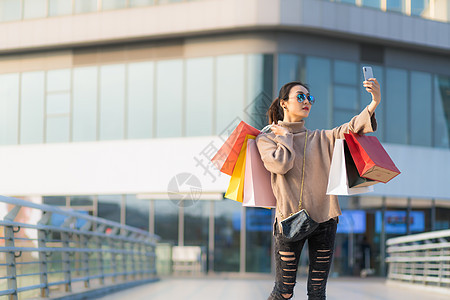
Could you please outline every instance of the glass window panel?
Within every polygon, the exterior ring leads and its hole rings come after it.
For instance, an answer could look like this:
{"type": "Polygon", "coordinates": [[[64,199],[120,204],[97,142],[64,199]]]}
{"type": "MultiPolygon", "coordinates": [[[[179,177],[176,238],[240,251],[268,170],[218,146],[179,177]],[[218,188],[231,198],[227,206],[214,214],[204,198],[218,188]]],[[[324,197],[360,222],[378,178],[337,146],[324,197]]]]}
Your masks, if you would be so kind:
{"type": "Polygon", "coordinates": [[[20,144],[35,143],[43,143],[44,107],[44,100],[45,76],[44,72],[28,72],[22,74],[21,95],[20,120],[20,144]]]}
{"type": "Polygon", "coordinates": [[[125,66],[121,64],[119,65],[115,65],[101,66],[100,71],[100,140],[124,139],[124,116],[125,102],[124,98],[125,94],[125,66]]]}
{"type": "Polygon", "coordinates": [[[282,86],[287,83],[293,81],[302,80],[301,75],[301,58],[299,55],[287,54],[280,54],[278,57],[278,87],[277,91],[278,93],[282,86]]]}
{"type": "Polygon", "coordinates": [[[0,2],[0,22],[7,21],[11,21],[20,20],[21,18],[21,1],[17,0],[3,0],[1,1],[0,2]]]}
{"type": "Polygon", "coordinates": [[[97,67],[85,67],[81,68],[75,68],[73,72],[73,141],[92,141],[96,140],[97,134],[97,97],[98,91],[97,80],[98,74],[97,67]]]}
{"type": "Polygon", "coordinates": [[[351,4],[355,4],[355,1],[357,0],[336,0],[336,2],[346,3],[351,4]]]}
{"type": "Polygon", "coordinates": [[[47,74],[47,92],[69,91],[70,89],[70,78],[71,74],[69,69],[64,69],[60,70],[56,70],[48,71],[47,74]]]}
{"type": "MultiPolygon", "coordinates": [[[[381,93],[382,100],[376,109],[375,116],[377,120],[377,130],[374,134],[380,141],[384,142],[384,133],[385,123],[384,119],[385,103],[386,101],[384,95],[385,86],[384,75],[384,69],[383,67],[371,65],[372,69],[373,69],[373,73],[380,85],[381,93]]],[[[360,78],[360,110],[364,109],[368,105],[371,103],[372,99],[371,94],[366,91],[362,84],[364,80],[363,72],[362,71],[362,67],[368,64],[361,64],[359,70],[360,78]]]]}
{"type": "Polygon", "coordinates": [[[334,79],[335,83],[354,85],[356,84],[356,81],[358,77],[357,74],[357,64],[352,62],[342,61],[336,60],[334,63],[334,79]]]}
{"type": "Polygon", "coordinates": [[[47,15],[47,0],[24,0],[24,17],[25,19],[38,18],[45,18],[47,15]]]}
{"type": "Polygon", "coordinates": [[[92,206],[93,204],[93,196],[71,196],[70,199],[70,205],[73,206],[92,206]]]}
{"type": "Polygon", "coordinates": [[[69,116],[52,116],[47,118],[46,123],[46,143],[61,142],[69,142],[70,137],[69,133],[70,131],[70,120],[69,116]]]}
{"type": "Polygon", "coordinates": [[[411,15],[418,16],[422,16],[422,14],[425,14],[429,13],[427,11],[429,10],[430,0],[411,0],[411,15]]]}
{"type": "Polygon", "coordinates": [[[387,10],[391,11],[400,12],[405,12],[405,1],[403,0],[387,0],[387,10]]]}
{"type": "Polygon", "coordinates": [[[144,6],[153,5],[155,4],[155,0],[130,0],[130,7],[139,7],[144,6]]]}
{"type": "Polygon", "coordinates": [[[415,145],[428,146],[432,146],[432,85],[431,74],[419,72],[411,72],[411,116],[411,120],[418,120],[411,122],[411,144],[415,145]]]}
{"type": "Polygon", "coordinates": [[[152,135],[154,115],[153,111],[154,97],[154,64],[151,62],[146,62],[144,63],[137,63],[129,64],[128,69],[128,116],[127,137],[131,139],[138,138],[151,138],[152,135]]]}
{"type": "Polygon", "coordinates": [[[335,110],[333,116],[333,127],[336,127],[348,122],[355,116],[355,113],[351,111],[339,110],[335,110]]]}
{"type": "Polygon", "coordinates": [[[157,63],[157,94],[156,98],[157,104],[157,113],[156,117],[157,121],[156,125],[157,127],[157,137],[182,137],[183,91],[183,64],[182,60],[170,60],[168,61],[161,61],[157,63]]]}
{"type": "Polygon", "coordinates": [[[72,0],[50,0],[49,3],[49,15],[51,16],[55,16],[72,14],[72,0]]]}
{"type": "Polygon", "coordinates": [[[362,0],[362,5],[368,7],[377,8],[381,9],[381,0],[362,0]]]}
{"type": "Polygon", "coordinates": [[[408,110],[408,103],[407,99],[408,91],[408,73],[404,70],[388,68],[386,72],[386,99],[385,97],[386,105],[386,142],[391,143],[397,143],[408,144],[408,120],[407,116],[408,110]]]}
{"type": "Polygon", "coordinates": [[[47,114],[66,114],[70,113],[70,94],[68,93],[62,93],[60,94],[48,94],[47,97],[47,103],[46,107],[47,111],[47,114]]]}
{"type": "Polygon", "coordinates": [[[126,209],[125,224],[131,226],[147,231],[149,230],[149,220],[150,202],[147,200],[137,199],[135,195],[126,195],[126,209]]]}
{"type": "Polygon", "coordinates": [[[66,197],[64,196],[44,196],[43,199],[43,204],[49,205],[60,206],[66,206],[66,197]]]}
{"type": "Polygon", "coordinates": [[[19,74],[10,74],[0,75],[0,145],[17,144],[18,142],[19,108],[19,74]]]}
{"type": "Polygon", "coordinates": [[[178,217],[179,207],[175,205],[172,201],[166,200],[155,200],[154,202],[155,234],[161,237],[160,243],[170,243],[173,245],[178,245],[178,227],[179,219],[178,217]]]}
{"type": "Polygon", "coordinates": [[[308,56],[306,59],[306,81],[310,88],[310,92],[316,99],[316,101],[312,108],[309,116],[305,123],[307,128],[311,130],[318,129],[327,129],[332,126],[331,122],[332,112],[331,110],[332,106],[332,86],[331,61],[327,59],[308,56]]]}
{"type": "Polygon", "coordinates": [[[268,124],[268,119],[266,114],[273,100],[273,55],[269,54],[254,54],[247,56],[247,101],[245,110],[244,110],[249,124],[254,127],[260,129],[268,124]]]}
{"type": "Polygon", "coordinates": [[[270,257],[272,252],[271,247],[273,224],[273,210],[257,208],[246,208],[246,272],[269,273],[271,272],[271,260],[267,258],[270,257]]]}
{"type": "Polygon", "coordinates": [[[241,220],[241,211],[242,205],[235,201],[227,199],[214,202],[215,230],[214,267],[214,271],[219,272],[238,272],[240,268],[240,242],[241,220]]]}
{"type": "Polygon", "coordinates": [[[245,72],[245,55],[230,55],[228,56],[221,56],[217,58],[216,65],[217,74],[216,79],[216,110],[215,114],[216,124],[216,133],[219,134],[223,132],[237,117],[244,121],[244,112],[245,80],[244,76],[245,72]]]}
{"type": "Polygon", "coordinates": [[[98,196],[98,217],[113,221],[118,222],[120,223],[122,196],[120,195],[102,195],[98,196]]]}
{"type": "Polygon", "coordinates": [[[213,119],[213,104],[214,100],[213,89],[214,85],[213,80],[213,58],[198,58],[194,59],[188,59],[186,62],[186,136],[205,136],[212,135],[213,119]]]}
{"type": "Polygon", "coordinates": [[[450,82],[450,77],[442,76],[435,76],[434,82],[435,108],[434,117],[435,123],[434,127],[435,141],[435,146],[437,147],[450,148],[450,82]]]}
{"type": "Polygon", "coordinates": [[[105,10],[111,10],[123,8],[126,8],[127,2],[126,0],[102,0],[102,9],[105,10]]]}
{"type": "Polygon", "coordinates": [[[203,251],[206,252],[208,246],[209,228],[209,224],[210,206],[212,202],[208,201],[201,200],[193,203],[193,205],[184,207],[184,245],[189,246],[199,246],[203,247],[203,251]]]}
{"type": "Polygon", "coordinates": [[[75,0],[75,12],[78,13],[82,13],[93,12],[97,11],[97,1],[93,0],[75,0]]]}
{"type": "Polygon", "coordinates": [[[337,85],[334,88],[334,107],[337,108],[344,109],[357,110],[358,108],[358,98],[357,91],[356,87],[341,86],[337,85]]]}

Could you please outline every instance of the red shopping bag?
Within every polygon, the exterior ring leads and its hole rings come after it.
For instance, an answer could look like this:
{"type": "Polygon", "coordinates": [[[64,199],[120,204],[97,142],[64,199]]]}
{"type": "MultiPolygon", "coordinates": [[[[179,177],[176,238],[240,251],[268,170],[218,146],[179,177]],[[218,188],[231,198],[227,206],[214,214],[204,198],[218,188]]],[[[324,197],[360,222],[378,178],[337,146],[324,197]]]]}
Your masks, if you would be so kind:
{"type": "Polygon", "coordinates": [[[375,136],[361,136],[352,132],[348,134],[344,134],[349,150],[361,177],[367,178],[381,182],[386,183],[401,173],[396,166],[379,141],[375,136]]]}
{"type": "Polygon", "coordinates": [[[216,167],[222,172],[231,176],[233,172],[235,166],[241,149],[245,139],[246,135],[250,135],[257,136],[260,132],[259,130],[249,125],[243,121],[241,121],[222,146],[211,160],[216,167]]]}

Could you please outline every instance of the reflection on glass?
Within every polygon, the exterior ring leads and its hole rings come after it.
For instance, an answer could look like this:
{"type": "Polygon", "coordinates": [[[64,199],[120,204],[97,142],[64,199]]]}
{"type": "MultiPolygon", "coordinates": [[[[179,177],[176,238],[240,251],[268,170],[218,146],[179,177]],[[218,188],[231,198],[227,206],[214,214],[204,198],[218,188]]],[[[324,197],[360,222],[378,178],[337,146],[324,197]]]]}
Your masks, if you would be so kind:
{"type": "Polygon", "coordinates": [[[72,0],[50,0],[49,3],[49,16],[55,16],[72,14],[72,0]]]}
{"type": "Polygon", "coordinates": [[[226,56],[218,56],[216,64],[216,110],[215,114],[216,124],[216,135],[221,133],[238,117],[242,120],[244,120],[244,106],[245,80],[244,76],[245,72],[245,55],[230,55],[226,56]]]}
{"type": "Polygon", "coordinates": [[[168,61],[161,61],[157,63],[157,87],[156,85],[157,93],[157,113],[156,117],[157,121],[156,125],[157,133],[157,137],[182,137],[183,92],[183,64],[182,60],[170,60],[168,61]]]}
{"type": "Polygon", "coordinates": [[[356,87],[352,87],[346,86],[335,85],[334,90],[334,107],[340,109],[345,109],[350,110],[354,112],[358,109],[358,100],[357,91],[356,87]]]}
{"type": "Polygon", "coordinates": [[[273,55],[269,54],[253,54],[247,56],[247,101],[245,111],[246,116],[248,117],[248,123],[255,128],[261,129],[269,123],[266,114],[273,100],[273,55]]]}
{"type": "Polygon", "coordinates": [[[272,238],[273,220],[272,222],[273,209],[253,208],[246,208],[246,272],[269,273],[271,272],[271,261],[270,257],[272,256],[271,245],[272,238]]]}
{"type": "MultiPolygon", "coordinates": [[[[377,131],[371,135],[376,136],[380,141],[384,142],[384,127],[385,129],[384,115],[386,100],[384,94],[385,85],[384,76],[384,68],[379,66],[371,65],[373,72],[375,78],[376,78],[380,85],[381,92],[381,96],[382,100],[376,109],[375,116],[377,120],[377,131]]],[[[362,84],[364,80],[362,69],[363,66],[366,66],[366,64],[361,64],[359,70],[360,78],[359,82],[360,90],[360,110],[364,109],[368,105],[369,105],[372,100],[371,94],[366,91],[362,84]]]]}
{"type": "Polygon", "coordinates": [[[301,71],[301,58],[299,55],[289,54],[279,54],[278,57],[278,82],[277,93],[281,88],[286,83],[293,81],[302,80],[301,71]]]}
{"type": "Polygon", "coordinates": [[[377,8],[381,8],[381,4],[380,1],[382,0],[362,0],[362,5],[368,7],[377,8]]]}
{"type": "Polygon", "coordinates": [[[44,72],[38,71],[40,72],[28,72],[22,74],[20,116],[20,144],[35,143],[43,143],[44,109],[44,98],[45,76],[44,72]]]}
{"type": "Polygon", "coordinates": [[[421,16],[428,15],[430,14],[429,9],[430,11],[430,0],[411,0],[411,15],[417,16],[421,16]]]}
{"type": "Polygon", "coordinates": [[[348,122],[355,116],[355,113],[345,110],[335,110],[333,116],[333,127],[336,127],[348,122]]]}
{"type": "Polygon", "coordinates": [[[0,2],[0,22],[20,20],[21,18],[21,1],[17,0],[3,0],[1,1],[0,2]]]}
{"type": "Polygon", "coordinates": [[[214,100],[213,91],[213,58],[208,57],[206,58],[202,58],[188,59],[186,62],[186,136],[203,136],[212,135],[213,119],[213,104],[214,100]]]}
{"type": "Polygon", "coordinates": [[[126,195],[126,200],[125,204],[126,208],[125,224],[131,226],[147,231],[149,230],[149,214],[150,202],[147,200],[137,199],[135,195],[126,195]]]}
{"type": "Polygon", "coordinates": [[[331,128],[332,100],[332,87],[331,60],[309,56],[306,59],[306,81],[310,88],[310,92],[316,99],[309,116],[305,122],[306,127],[311,130],[316,129],[327,129],[331,128]]]}
{"type": "Polygon", "coordinates": [[[337,83],[342,84],[355,85],[358,77],[357,74],[357,64],[352,62],[336,60],[334,63],[334,82],[337,83]]]}
{"type": "Polygon", "coordinates": [[[215,236],[214,259],[214,271],[221,272],[238,272],[240,268],[240,242],[241,220],[241,204],[232,200],[225,199],[221,201],[214,202],[215,207],[214,211],[215,221],[215,236]]]}
{"type": "Polygon", "coordinates": [[[138,7],[152,5],[155,3],[155,0],[130,0],[130,7],[138,7]]]}
{"type": "Polygon", "coordinates": [[[191,206],[184,207],[184,245],[189,246],[202,246],[205,252],[208,246],[209,226],[209,222],[210,208],[211,202],[209,201],[200,200],[196,202],[191,206]]]}
{"type": "Polygon", "coordinates": [[[70,199],[70,205],[73,206],[92,206],[93,204],[93,196],[71,196],[70,199]]]}
{"type": "Polygon", "coordinates": [[[73,141],[92,141],[96,140],[97,134],[97,90],[98,86],[97,81],[97,67],[84,67],[82,68],[75,68],[73,72],[73,141]]]}
{"type": "Polygon", "coordinates": [[[450,82],[450,77],[442,76],[435,76],[434,82],[435,108],[435,123],[434,127],[435,143],[435,147],[450,148],[450,82]]]}
{"type": "Polygon", "coordinates": [[[403,0],[387,0],[387,10],[391,11],[400,12],[405,12],[405,1],[403,0]]]}
{"type": "Polygon", "coordinates": [[[127,2],[126,0],[102,0],[102,10],[113,10],[115,9],[126,8],[127,2]]]}
{"type": "Polygon", "coordinates": [[[121,222],[120,218],[121,214],[122,200],[122,196],[120,195],[100,195],[102,196],[98,196],[98,206],[97,210],[98,214],[98,217],[117,222],[121,222]]]}
{"type": "Polygon", "coordinates": [[[64,196],[44,196],[43,199],[43,204],[49,205],[60,206],[66,206],[66,197],[64,196]]]}
{"type": "Polygon", "coordinates": [[[178,245],[178,225],[179,221],[178,217],[179,207],[169,200],[155,200],[154,203],[155,230],[155,234],[161,237],[160,243],[170,243],[173,245],[178,245]]]}
{"type": "Polygon", "coordinates": [[[24,19],[39,18],[43,18],[47,16],[47,0],[23,0],[24,6],[23,12],[24,14],[24,19]]]}
{"type": "Polygon", "coordinates": [[[15,73],[16,74],[10,74],[0,75],[0,145],[17,144],[18,142],[18,134],[19,112],[19,74],[15,73]]]}
{"type": "Polygon", "coordinates": [[[408,121],[407,114],[408,110],[407,103],[407,93],[408,87],[407,72],[404,70],[388,68],[386,72],[386,122],[386,142],[406,144],[408,141],[408,121]]]}
{"type": "Polygon", "coordinates": [[[46,122],[46,143],[63,142],[69,142],[70,136],[69,138],[70,126],[70,119],[68,115],[66,116],[48,116],[46,122]]]}
{"type": "Polygon", "coordinates": [[[127,136],[129,139],[142,138],[152,138],[153,122],[154,118],[153,114],[154,94],[154,66],[153,62],[144,62],[142,63],[133,63],[128,65],[128,76],[127,80],[128,84],[128,117],[127,136]]]}
{"type": "Polygon", "coordinates": [[[410,110],[411,114],[411,145],[432,146],[432,112],[433,100],[430,96],[432,93],[432,83],[431,74],[419,72],[411,72],[411,96],[410,98],[411,106],[410,110]]]}
{"type": "Polygon", "coordinates": [[[100,140],[105,140],[124,139],[124,121],[125,99],[124,100],[125,92],[125,67],[122,63],[117,65],[100,66],[100,140]]]}
{"type": "Polygon", "coordinates": [[[93,0],[75,0],[75,12],[78,13],[82,13],[93,12],[97,11],[97,1],[93,0]]]}

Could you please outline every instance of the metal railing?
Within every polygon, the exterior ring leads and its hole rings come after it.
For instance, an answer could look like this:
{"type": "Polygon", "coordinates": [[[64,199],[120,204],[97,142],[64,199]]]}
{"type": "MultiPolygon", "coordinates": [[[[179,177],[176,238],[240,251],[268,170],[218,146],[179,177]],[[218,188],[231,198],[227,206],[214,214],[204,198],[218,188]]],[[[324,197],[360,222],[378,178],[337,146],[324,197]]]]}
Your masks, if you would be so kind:
{"type": "Polygon", "coordinates": [[[62,293],[95,287],[106,287],[111,284],[120,284],[140,281],[145,282],[156,280],[156,262],[155,247],[159,237],[142,230],[75,211],[13,198],[0,196],[0,204],[5,208],[0,210],[5,215],[0,225],[4,230],[4,235],[0,239],[0,296],[7,296],[11,299],[34,297],[50,297],[50,291],[56,290],[62,293]]]}
{"type": "Polygon", "coordinates": [[[388,278],[389,280],[406,282],[421,285],[436,287],[449,288],[450,284],[450,230],[444,230],[432,232],[412,235],[394,238],[387,240],[387,250],[388,256],[385,261],[389,264],[388,278]]]}

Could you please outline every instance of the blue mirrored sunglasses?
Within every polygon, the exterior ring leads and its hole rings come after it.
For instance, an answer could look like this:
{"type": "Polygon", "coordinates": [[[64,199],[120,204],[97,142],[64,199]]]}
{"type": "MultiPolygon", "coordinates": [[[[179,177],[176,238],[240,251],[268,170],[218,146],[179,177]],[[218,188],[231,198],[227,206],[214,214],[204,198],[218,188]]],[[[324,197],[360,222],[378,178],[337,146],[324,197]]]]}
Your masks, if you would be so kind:
{"type": "Polygon", "coordinates": [[[311,95],[306,96],[305,94],[298,94],[297,97],[298,102],[302,102],[306,99],[308,100],[311,105],[315,103],[315,98],[311,95]]]}

